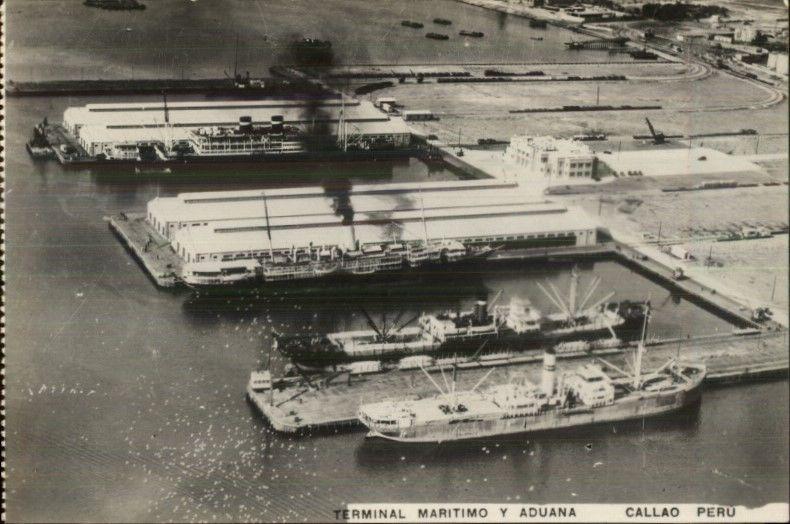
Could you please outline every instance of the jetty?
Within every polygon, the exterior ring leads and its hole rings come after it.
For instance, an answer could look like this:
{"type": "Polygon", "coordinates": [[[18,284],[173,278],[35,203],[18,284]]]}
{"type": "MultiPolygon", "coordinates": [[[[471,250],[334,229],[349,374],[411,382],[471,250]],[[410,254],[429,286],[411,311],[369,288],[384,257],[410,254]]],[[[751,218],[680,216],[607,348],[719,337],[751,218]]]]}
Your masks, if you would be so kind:
{"type": "Polygon", "coordinates": [[[183,262],[170,246],[170,242],[147,224],[144,213],[123,213],[106,218],[109,228],[132,255],[143,267],[146,273],[158,287],[167,288],[175,287],[180,281],[183,262]]]}
{"type": "MultiPolygon", "coordinates": [[[[417,398],[435,394],[435,388],[420,369],[406,371],[394,370],[387,373],[354,376],[347,373],[325,381],[294,381],[279,388],[257,391],[248,386],[246,394],[253,405],[276,431],[290,433],[362,428],[357,419],[358,405],[388,398],[417,398]]],[[[668,359],[673,357],[706,364],[708,368],[707,383],[723,385],[786,376],[788,371],[788,332],[760,332],[742,335],[734,334],[660,341],[647,344],[645,369],[658,368],[668,359]]],[[[470,389],[489,372],[488,383],[501,383],[516,375],[525,375],[534,382],[538,379],[540,371],[540,353],[536,352],[528,362],[494,366],[482,365],[475,368],[457,369],[458,390],[470,389]]],[[[592,357],[575,355],[558,361],[558,369],[569,369],[588,361],[592,357]]],[[[621,356],[609,356],[609,360],[622,365],[621,356]]]]}

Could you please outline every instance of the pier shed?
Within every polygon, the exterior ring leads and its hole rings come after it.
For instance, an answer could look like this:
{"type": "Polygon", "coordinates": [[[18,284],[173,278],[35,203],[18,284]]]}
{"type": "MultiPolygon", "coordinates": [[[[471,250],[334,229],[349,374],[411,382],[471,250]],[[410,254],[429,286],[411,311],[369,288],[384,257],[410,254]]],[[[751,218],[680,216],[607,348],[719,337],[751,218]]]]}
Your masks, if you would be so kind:
{"type": "Polygon", "coordinates": [[[147,216],[150,225],[171,241],[178,255],[185,261],[254,259],[271,250],[282,251],[311,246],[336,246],[347,249],[360,245],[398,241],[418,241],[425,238],[458,240],[468,244],[510,245],[516,247],[584,246],[596,243],[595,223],[580,210],[526,196],[515,184],[489,181],[403,184],[361,185],[340,192],[322,187],[183,194],[175,197],[153,199],[148,205],[147,216]]]}
{"type": "Polygon", "coordinates": [[[197,130],[215,128],[235,128],[242,119],[252,125],[269,125],[275,116],[282,124],[300,128],[308,135],[317,131],[336,137],[344,135],[387,147],[404,148],[410,144],[412,133],[402,118],[388,115],[380,111],[370,102],[364,100],[327,98],[319,101],[300,100],[211,101],[102,103],[66,108],[63,117],[64,128],[91,157],[103,153],[112,158],[119,148],[158,143],[170,149],[174,143],[190,141],[197,130]]]}

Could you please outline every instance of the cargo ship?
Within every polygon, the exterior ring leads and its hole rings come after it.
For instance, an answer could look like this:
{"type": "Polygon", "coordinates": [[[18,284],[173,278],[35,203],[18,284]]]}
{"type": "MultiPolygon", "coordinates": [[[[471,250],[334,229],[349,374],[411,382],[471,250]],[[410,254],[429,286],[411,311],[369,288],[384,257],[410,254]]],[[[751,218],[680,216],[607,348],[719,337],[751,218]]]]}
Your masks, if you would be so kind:
{"type": "Polygon", "coordinates": [[[356,361],[375,359],[390,361],[401,360],[420,355],[439,356],[452,356],[478,354],[483,343],[487,353],[532,349],[544,345],[553,345],[571,341],[590,341],[610,338],[622,341],[637,339],[647,304],[627,301],[607,302],[612,296],[613,292],[586,306],[600,281],[597,277],[589,287],[583,301],[577,301],[578,271],[573,270],[568,301],[563,300],[553,285],[539,286],[562,311],[545,314],[516,297],[507,305],[497,306],[484,300],[479,300],[471,311],[450,311],[438,314],[424,314],[413,317],[410,321],[387,329],[380,328],[365,314],[370,329],[323,334],[274,334],[275,349],[295,363],[306,367],[325,367],[356,361]],[[407,326],[416,320],[417,326],[407,326]]]}
{"type": "Polygon", "coordinates": [[[438,40],[448,40],[450,36],[443,34],[431,32],[430,32],[426,34],[426,38],[428,38],[438,40]]]}
{"type": "Polygon", "coordinates": [[[489,246],[466,247],[462,242],[444,239],[412,242],[371,243],[345,250],[339,246],[311,246],[299,249],[295,248],[286,252],[272,251],[261,257],[221,261],[203,261],[186,263],[180,276],[184,284],[195,289],[230,286],[243,283],[257,285],[281,283],[317,279],[360,277],[400,271],[414,270],[428,266],[444,266],[484,258],[495,250],[489,246]]]}
{"type": "Polygon", "coordinates": [[[473,31],[461,30],[458,35],[465,36],[479,38],[485,37],[483,32],[475,31],[473,31]]]}
{"type": "Polygon", "coordinates": [[[405,20],[401,22],[401,25],[405,27],[415,28],[419,29],[424,27],[423,23],[406,20],[405,20]]]}
{"type": "Polygon", "coordinates": [[[435,24],[444,25],[451,25],[452,21],[447,19],[441,18],[434,18],[433,21],[435,24]]]}
{"type": "Polygon", "coordinates": [[[700,402],[706,370],[704,365],[671,359],[655,371],[643,372],[644,328],[642,338],[624,369],[600,359],[556,376],[556,356],[551,348],[544,351],[540,384],[531,383],[525,376],[514,378],[507,383],[481,388],[490,372],[469,390],[457,391],[454,379],[443,391],[423,368],[425,374],[438,391],[437,395],[415,400],[389,400],[361,405],[358,411],[358,420],[369,429],[367,437],[406,443],[440,443],[569,428],[639,419],[672,413],[700,402]]]}

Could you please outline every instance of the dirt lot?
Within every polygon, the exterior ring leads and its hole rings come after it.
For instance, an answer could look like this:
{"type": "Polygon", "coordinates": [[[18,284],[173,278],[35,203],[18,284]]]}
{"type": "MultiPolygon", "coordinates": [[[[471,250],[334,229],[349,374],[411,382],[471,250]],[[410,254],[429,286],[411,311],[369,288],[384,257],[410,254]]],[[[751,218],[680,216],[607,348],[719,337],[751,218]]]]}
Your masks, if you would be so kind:
{"type": "Polygon", "coordinates": [[[694,265],[706,270],[713,277],[726,284],[729,288],[766,303],[773,303],[784,309],[788,308],[788,235],[779,235],[772,238],[726,242],[705,242],[693,243],[688,246],[690,253],[696,258],[694,265]],[[705,262],[710,254],[714,265],[706,266],[705,262]]]}
{"type": "MultiPolygon", "coordinates": [[[[374,96],[393,96],[408,109],[429,109],[439,116],[439,120],[415,124],[415,128],[427,134],[435,134],[443,141],[456,142],[460,129],[462,142],[474,142],[479,138],[509,139],[513,135],[522,134],[570,136],[591,129],[602,129],[609,134],[627,136],[649,133],[644,119],[647,115],[657,128],[667,134],[695,134],[738,130],[742,128],[756,129],[760,133],[783,133],[780,140],[768,140],[756,145],[754,136],[732,138],[720,150],[768,153],[787,150],[786,142],[788,105],[786,100],[764,109],[760,105],[776,99],[776,94],[749,83],[713,72],[709,77],[695,80],[663,80],[615,82],[547,82],[483,84],[401,84],[376,92],[374,96]],[[569,105],[594,105],[598,95],[602,105],[663,105],[663,110],[511,114],[508,110],[569,105]]],[[[642,74],[679,73],[678,65],[661,64],[641,67],[642,74]]],[[[601,66],[586,66],[581,67],[555,66],[558,70],[572,74],[584,74],[585,69],[602,74],[601,66]]],[[[629,74],[638,74],[637,66],[627,66],[632,70],[629,74]]]]}
{"type": "Polygon", "coordinates": [[[577,197],[566,201],[580,205],[593,216],[597,215],[600,206],[602,222],[610,227],[653,242],[658,238],[660,224],[661,239],[682,241],[684,246],[696,259],[690,263],[696,268],[707,272],[725,287],[759,302],[772,303],[776,307],[787,310],[788,268],[788,236],[784,234],[765,239],[718,242],[711,239],[727,231],[740,231],[741,227],[758,226],[777,228],[788,225],[788,186],[712,190],[680,193],[634,193],[630,195],[612,195],[601,203],[597,199],[577,197]],[[705,264],[709,254],[713,260],[713,265],[705,264]]]}
{"type": "MultiPolygon", "coordinates": [[[[660,225],[662,239],[687,239],[691,237],[705,237],[752,226],[780,227],[788,224],[788,186],[761,187],[668,193],[658,192],[615,195],[604,197],[600,207],[602,220],[618,228],[641,236],[645,233],[657,236],[660,225]]],[[[599,201],[597,196],[593,198],[575,198],[568,201],[581,205],[592,215],[598,215],[599,201]]]]}

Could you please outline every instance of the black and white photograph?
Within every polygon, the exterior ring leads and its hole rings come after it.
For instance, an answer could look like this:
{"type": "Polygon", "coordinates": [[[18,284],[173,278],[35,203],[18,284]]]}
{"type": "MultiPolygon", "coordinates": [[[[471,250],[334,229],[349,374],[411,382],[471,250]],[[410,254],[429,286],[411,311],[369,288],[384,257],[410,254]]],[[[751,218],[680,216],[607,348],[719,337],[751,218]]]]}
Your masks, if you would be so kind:
{"type": "Polygon", "coordinates": [[[789,262],[788,4],[781,0],[8,0],[1,4],[2,68],[3,460],[3,520],[16,523],[103,522],[787,522],[790,518],[789,262]]]}

